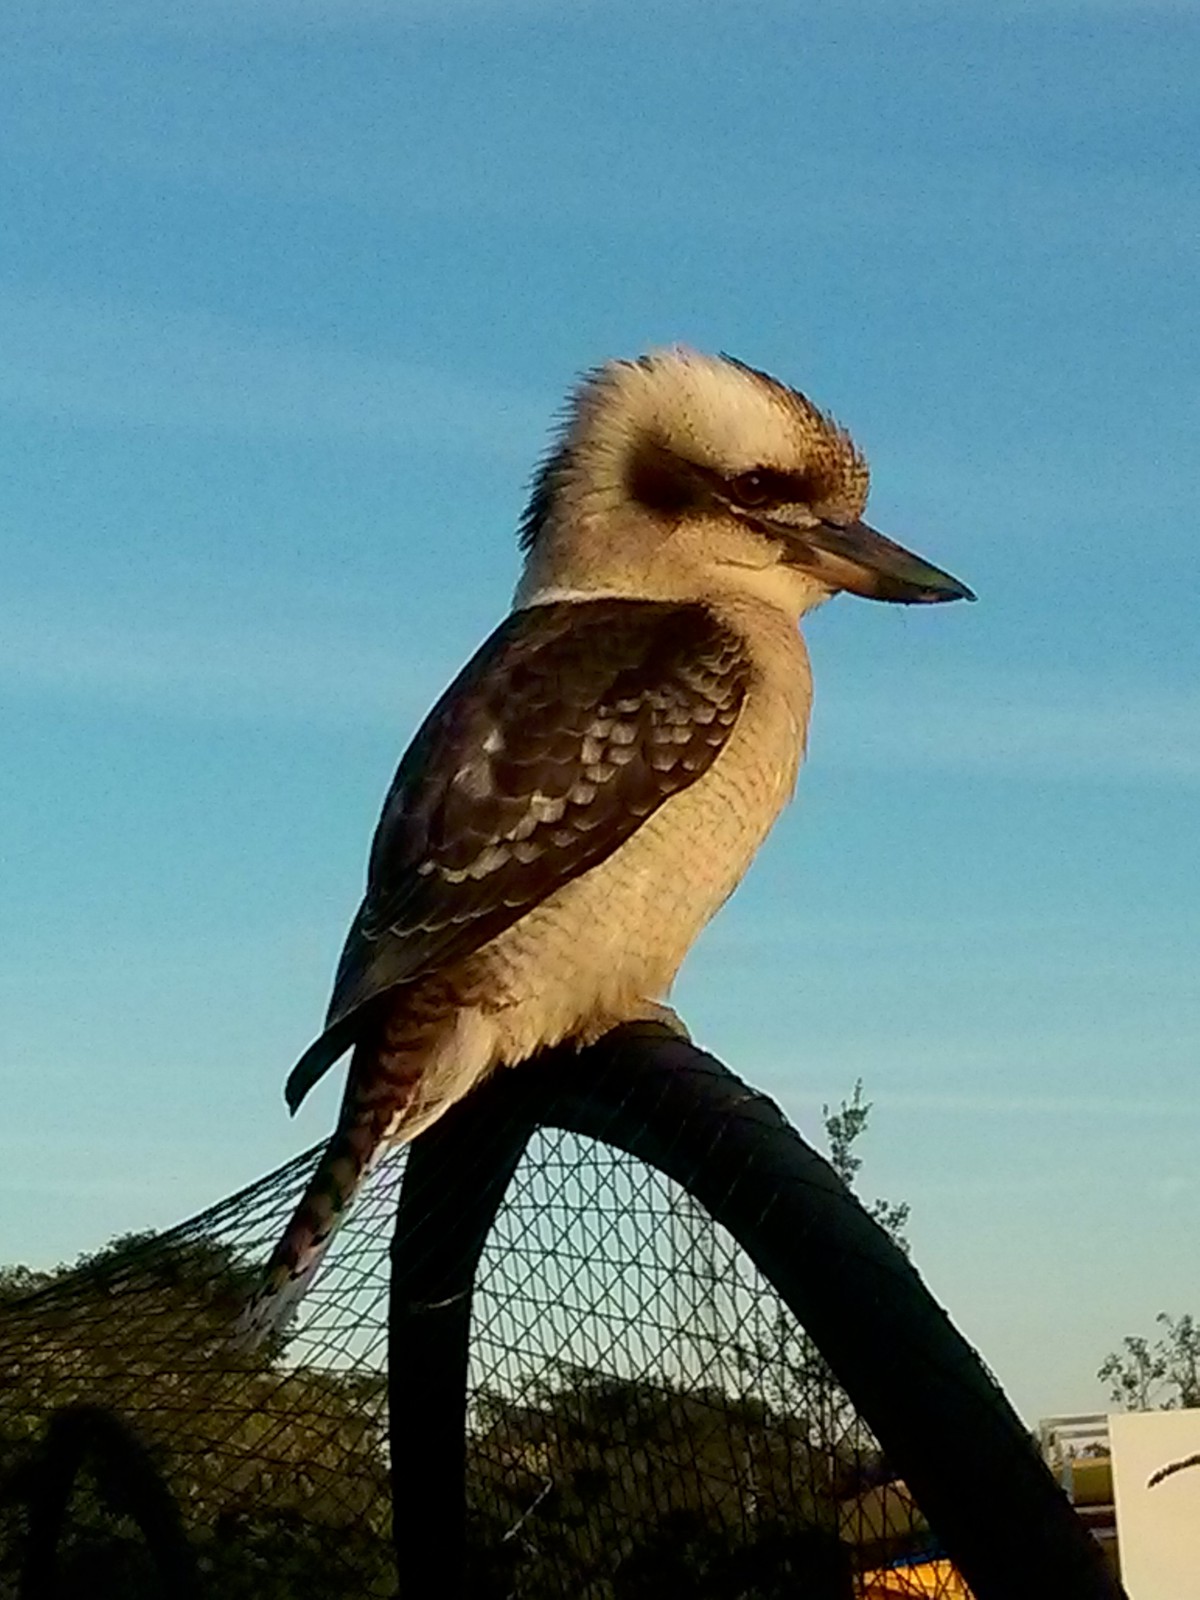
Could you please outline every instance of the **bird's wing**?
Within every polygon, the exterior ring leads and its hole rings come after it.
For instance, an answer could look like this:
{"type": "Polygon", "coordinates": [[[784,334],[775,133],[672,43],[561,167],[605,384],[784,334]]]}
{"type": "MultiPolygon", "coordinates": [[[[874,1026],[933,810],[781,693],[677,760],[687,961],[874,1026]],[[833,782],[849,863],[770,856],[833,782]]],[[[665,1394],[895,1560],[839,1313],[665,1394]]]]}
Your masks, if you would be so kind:
{"type": "Polygon", "coordinates": [[[487,640],[431,712],[401,762],[383,810],[371,852],[367,892],[341,957],[325,1031],[292,1071],[286,1093],[293,1111],[313,1083],[355,1040],[361,1008],[381,993],[461,960],[494,938],[555,890],[608,857],[671,795],[689,786],[713,763],[735,723],[749,683],[750,665],[738,638],[702,605],[608,599],[546,604],[515,612],[487,640]]]}

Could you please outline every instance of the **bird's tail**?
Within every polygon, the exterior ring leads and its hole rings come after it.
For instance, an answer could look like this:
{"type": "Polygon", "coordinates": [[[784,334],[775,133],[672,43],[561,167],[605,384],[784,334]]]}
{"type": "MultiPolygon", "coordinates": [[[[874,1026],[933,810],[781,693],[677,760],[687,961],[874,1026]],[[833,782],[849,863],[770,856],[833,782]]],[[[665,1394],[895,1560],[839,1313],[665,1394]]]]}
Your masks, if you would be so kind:
{"type": "Polygon", "coordinates": [[[233,1337],[234,1346],[249,1350],[283,1330],[313,1279],[335,1231],[372,1167],[387,1147],[413,1139],[455,1103],[488,1070],[494,1058],[494,1036],[477,1011],[466,1006],[447,1019],[435,1016],[433,1027],[423,1018],[403,1013],[388,1020],[382,1031],[359,1041],[352,1060],[339,1124],[265,1269],[263,1279],[240,1316],[233,1337]]]}
{"type": "Polygon", "coordinates": [[[234,1346],[251,1350],[284,1329],[314,1278],[334,1234],[361,1185],[384,1146],[378,1135],[375,1118],[368,1114],[344,1119],[328,1144],[313,1175],[263,1271],[261,1282],[242,1311],[234,1332],[234,1346]]]}

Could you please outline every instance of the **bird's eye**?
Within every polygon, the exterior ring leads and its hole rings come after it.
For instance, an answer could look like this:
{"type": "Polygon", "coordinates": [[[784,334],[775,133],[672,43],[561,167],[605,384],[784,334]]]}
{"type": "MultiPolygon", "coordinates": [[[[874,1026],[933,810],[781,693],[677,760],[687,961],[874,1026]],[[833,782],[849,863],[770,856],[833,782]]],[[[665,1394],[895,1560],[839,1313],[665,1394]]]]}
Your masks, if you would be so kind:
{"type": "Polygon", "coordinates": [[[766,474],[759,471],[743,472],[729,481],[729,487],[732,497],[742,506],[751,508],[763,506],[771,497],[771,486],[766,474]]]}

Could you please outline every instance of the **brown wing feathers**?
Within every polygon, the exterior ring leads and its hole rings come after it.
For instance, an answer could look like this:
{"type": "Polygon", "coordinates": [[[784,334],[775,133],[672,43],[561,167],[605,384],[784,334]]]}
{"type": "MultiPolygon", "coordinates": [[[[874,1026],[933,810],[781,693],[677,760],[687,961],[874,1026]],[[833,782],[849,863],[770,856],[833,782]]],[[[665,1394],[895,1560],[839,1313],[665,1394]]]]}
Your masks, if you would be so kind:
{"type": "Polygon", "coordinates": [[[355,1015],[373,996],[470,955],[559,887],[608,857],[656,808],[707,770],[732,730],[746,692],[750,667],[735,636],[700,605],[601,599],[533,607],[511,615],[483,646],[431,712],[399,767],[373,843],[366,898],[348,938],[335,985],[326,1032],[296,1066],[286,1090],[293,1109],[317,1077],[353,1042],[355,1015]]]}

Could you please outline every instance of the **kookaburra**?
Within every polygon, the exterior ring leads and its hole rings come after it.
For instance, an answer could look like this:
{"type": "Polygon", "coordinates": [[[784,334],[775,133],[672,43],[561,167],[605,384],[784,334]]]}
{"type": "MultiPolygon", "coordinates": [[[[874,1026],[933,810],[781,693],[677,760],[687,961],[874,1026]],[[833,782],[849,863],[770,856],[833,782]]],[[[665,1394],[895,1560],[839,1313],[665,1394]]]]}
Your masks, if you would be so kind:
{"type": "Polygon", "coordinates": [[[332,1231],[372,1163],[387,1146],[410,1140],[493,1071],[567,1039],[587,1043],[623,1021],[671,1016],[662,1002],[691,943],[740,880],[792,791],[806,741],[812,679],[798,619],[839,590],[902,604],[973,598],[964,585],[864,524],[868,466],[846,433],[798,392],[738,361],[675,348],[600,366],[576,388],[563,429],[536,476],[520,532],[525,561],[512,609],[430,712],[400,764],[372,842],[366,895],[345,943],[324,1032],[290,1074],[286,1096],[292,1110],[333,1062],[354,1049],[337,1128],[246,1315],[251,1335],[280,1325],[312,1276],[332,1231]]]}

